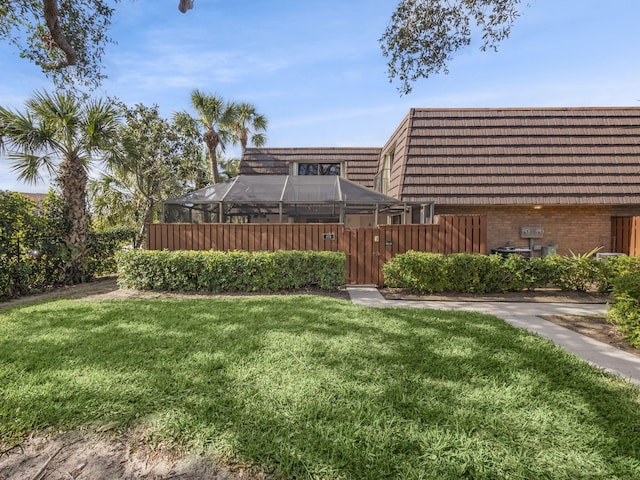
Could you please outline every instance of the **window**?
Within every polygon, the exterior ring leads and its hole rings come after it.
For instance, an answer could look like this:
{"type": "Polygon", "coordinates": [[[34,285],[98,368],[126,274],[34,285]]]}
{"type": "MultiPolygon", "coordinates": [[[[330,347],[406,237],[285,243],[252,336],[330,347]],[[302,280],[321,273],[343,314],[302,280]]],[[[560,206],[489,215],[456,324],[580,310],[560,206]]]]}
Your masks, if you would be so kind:
{"type": "Polygon", "coordinates": [[[374,179],[374,189],[380,193],[387,194],[389,189],[389,185],[395,154],[395,145],[392,150],[388,153],[384,155],[383,160],[383,164],[382,168],[376,175],[374,179]]]}
{"type": "Polygon", "coordinates": [[[311,175],[327,175],[340,176],[341,172],[341,163],[298,163],[298,170],[297,174],[300,176],[311,175]]]}

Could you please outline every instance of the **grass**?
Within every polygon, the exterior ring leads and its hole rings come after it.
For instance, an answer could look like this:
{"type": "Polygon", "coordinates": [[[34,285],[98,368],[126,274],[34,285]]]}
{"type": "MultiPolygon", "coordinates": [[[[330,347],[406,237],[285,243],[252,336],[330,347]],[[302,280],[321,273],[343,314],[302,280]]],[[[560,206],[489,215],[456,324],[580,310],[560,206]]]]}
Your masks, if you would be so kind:
{"type": "Polygon", "coordinates": [[[640,478],[640,389],[593,368],[541,338],[482,314],[400,309],[367,309],[338,300],[309,296],[276,296],[212,300],[196,299],[131,300],[94,302],[62,300],[0,311],[0,443],[10,444],[30,432],[44,429],[141,430],[149,442],[168,442],[203,454],[262,465],[284,478],[333,479],[513,479],[640,478]]]}

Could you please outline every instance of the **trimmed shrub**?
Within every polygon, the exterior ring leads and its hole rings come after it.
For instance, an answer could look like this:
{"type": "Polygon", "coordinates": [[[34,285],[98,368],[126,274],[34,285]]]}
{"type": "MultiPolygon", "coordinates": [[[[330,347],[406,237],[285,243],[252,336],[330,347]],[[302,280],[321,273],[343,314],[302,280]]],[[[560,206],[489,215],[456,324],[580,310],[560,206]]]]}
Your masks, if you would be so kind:
{"type": "Polygon", "coordinates": [[[386,285],[393,288],[406,288],[415,292],[430,293],[434,293],[446,291],[450,286],[446,273],[446,267],[442,259],[442,255],[431,253],[423,253],[410,251],[403,254],[399,254],[383,265],[383,273],[386,285]]]}
{"type": "Polygon", "coordinates": [[[403,254],[398,255],[384,265],[383,270],[386,285],[393,288],[406,288],[418,293],[436,293],[450,291],[469,293],[490,293],[516,291],[535,288],[546,285],[551,275],[550,268],[540,259],[529,260],[519,256],[511,255],[504,259],[499,255],[485,255],[464,253],[447,255],[410,251],[403,254]]]}
{"type": "Polygon", "coordinates": [[[554,255],[545,257],[545,261],[549,263],[553,272],[551,283],[562,290],[567,291],[586,291],[595,290],[604,292],[609,284],[608,273],[605,263],[590,256],[579,256],[569,257],[554,255]]]}
{"type": "Polygon", "coordinates": [[[621,276],[613,280],[613,292],[614,302],[609,306],[608,315],[608,319],[615,324],[616,324],[628,342],[637,348],[640,348],[640,273],[621,276]]]}
{"type": "Polygon", "coordinates": [[[344,284],[346,259],[344,253],[334,252],[290,251],[262,252],[251,253],[242,251],[227,252],[211,251],[158,251],[132,250],[118,253],[116,257],[119,286],[143,290],[180,291],[197,291],[218,293],[243,291],[248,292],[266,292],[296,289],[313,286],[328,290],[334,290],[344,284]]]}
{"type": "Polygon", "coordinates": [[[544,287],[551,284],[564,290],[586,291],[593,289],[605,291],[610,287],[612,278],[622,272],[632,270],[640,263],[635,260],[611,259],[611,264],[599,261],[593,258],[552,256],[528,259],[517,255],[509,255],[504,259],[500,255],[460,254],[452,254],[446,255],[411,251],[397,256],[383,266],[386,285],[393,288],[406,288],[418,293],[435,293],[449,291],[468,293],[500,293],[527,290],[544,287]]]}
{"type": "Polygon", "coordinates": [[[462,292],[479,293],[486,293],[486,285],[483,279],[491,269],[489,262],[490,262],[490,257],[464,253],[462,254],[443,256],[440,260],[444,266],[443,270],[446,276],[447,286],[446,290],[450,290],[455,289],[462,292]]]}

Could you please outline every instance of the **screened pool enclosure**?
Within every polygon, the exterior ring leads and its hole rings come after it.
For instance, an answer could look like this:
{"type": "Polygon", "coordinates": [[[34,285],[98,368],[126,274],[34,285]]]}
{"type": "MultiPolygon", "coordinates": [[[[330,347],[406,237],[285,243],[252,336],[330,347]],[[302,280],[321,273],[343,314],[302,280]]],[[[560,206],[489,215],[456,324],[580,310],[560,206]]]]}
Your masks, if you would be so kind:
{"type": "MultiPolygon", "coordinates": [[[[362,217],[369,218],[372,224],[387,223],[387,217],[406,217],[410,211],[409,205],[338,176],[300,176],[243,175],[163,202],[162,220],[166,223],[225,223],[229,222],[248,223],[344,223],[349,217],[353,220],[362,217]],[[384,222],[380,217],[384,214],[384,222]]],[[[409,219],[398,223],[412,223],[409,219]]]]}

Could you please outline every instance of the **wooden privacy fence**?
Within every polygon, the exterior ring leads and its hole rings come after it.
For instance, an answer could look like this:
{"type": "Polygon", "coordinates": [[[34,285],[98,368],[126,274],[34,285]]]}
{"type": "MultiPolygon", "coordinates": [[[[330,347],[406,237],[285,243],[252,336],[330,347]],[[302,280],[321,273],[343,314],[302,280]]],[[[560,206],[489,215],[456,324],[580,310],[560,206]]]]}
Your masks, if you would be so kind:
{"type": "Polygon", "coordinates": [[[622,253],[633,256],[640,256],[640,217],[612,217],[612,252],[622,253]]]}
{"type": "Polygon", "coordinates": [[[147,224],[147,248],[151,250],[212,250],[227,251],[240,250],[251,251],[303,250],[322,251],[343,251],[346,256],[346,284],[383,284],[382,265],[398,254],[411,250],[438,253],[487,253],[487,216],[439,216],[437,224],[417,225],[382,225],[376,228],[347,228],[340,224],[147,224]]]}

